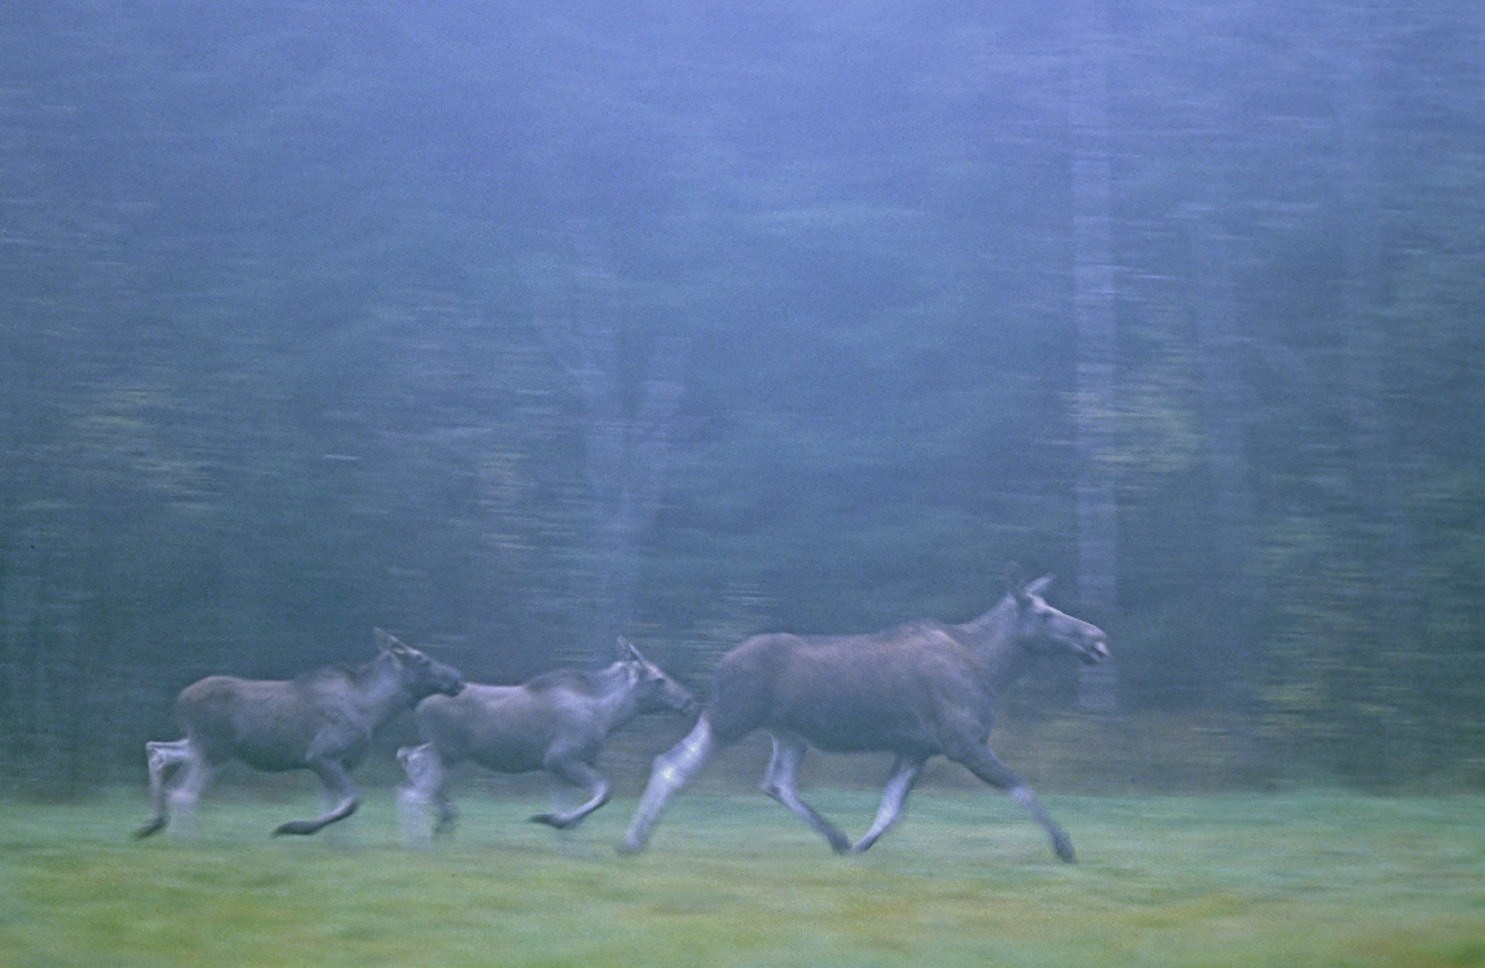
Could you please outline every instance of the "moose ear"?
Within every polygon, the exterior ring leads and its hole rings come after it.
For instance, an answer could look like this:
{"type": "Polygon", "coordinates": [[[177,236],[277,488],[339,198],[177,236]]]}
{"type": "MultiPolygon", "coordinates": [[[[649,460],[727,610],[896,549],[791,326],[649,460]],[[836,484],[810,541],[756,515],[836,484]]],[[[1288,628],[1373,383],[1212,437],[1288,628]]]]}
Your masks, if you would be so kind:
{"type": "Polygon", "coordinates": [[[643,662],[644,658],[632,642],[620,635],[617,640],[619,648],[619,658],[624,661],[643,662]]]}
{"type": "Polygon", "coordinates": [[[1025,586],[1025,592],[1030,595],[1043,596],[1046,590],[1052,583],[1055,575],[1047,574],[1031,582],[1025,586]]]}
{"type": "Polygon", "coordinates": [[[378,627],[374,629],[374,635],[378,648],[382,651],[394,651],[398,649],[405,649],[406,647],[401,641],[394,636],[383,629],[378,627]]]}
{"type": "Polygon", "coordinates": [[[1012,562],[1007,565],[1006,572],[1006,579],[1007,593],[1019,602],[1024,600],[1026,594],[1025,590],[1026,580],[1024,571],[1019,564],[1012,562]]]}

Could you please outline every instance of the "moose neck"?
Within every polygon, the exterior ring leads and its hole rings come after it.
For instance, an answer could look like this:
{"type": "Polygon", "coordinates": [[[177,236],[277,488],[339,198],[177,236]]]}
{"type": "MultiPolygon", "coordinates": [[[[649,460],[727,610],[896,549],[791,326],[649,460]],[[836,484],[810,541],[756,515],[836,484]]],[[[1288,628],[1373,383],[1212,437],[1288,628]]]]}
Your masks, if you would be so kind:
{"type": "Polygon", "coordinates": [[[622,660],[594,673],[595,685],[593,695],[605,735],[623,725],[636,716],[639,710],[636,689],[629,684],[628,669],[622,660]]]}
{"type": "Polygon", "coordinates": [[[976,619],[955,628],[959,638],[976,654],[993,689],[997,694],[1009,687],[1024,671],[1028,655],[1027,651],[1015,638],[1018,610],[1013,598],[1005,596],[990,610],[976,619]]]}
{"type": "Polygon", "coordinates": [[[395,715],[410,704],[409,697],[403,687],[397,661],[390,655],[385,653],[368,663],[358,668],[353,675],[355,686],[355,704],[375,727],[395,715]]]}

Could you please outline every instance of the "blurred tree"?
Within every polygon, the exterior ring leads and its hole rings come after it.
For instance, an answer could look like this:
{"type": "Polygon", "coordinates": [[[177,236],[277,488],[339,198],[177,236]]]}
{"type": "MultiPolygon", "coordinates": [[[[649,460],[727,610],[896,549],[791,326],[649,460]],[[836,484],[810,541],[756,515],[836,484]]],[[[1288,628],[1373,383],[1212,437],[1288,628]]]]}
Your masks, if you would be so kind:
{"type": "Polygon", "coordinates": [[[617,318],[623,313],[621,287],[616,279],[588,264],[553,279],[554,264],[547,263],[541,272],[531,260],[524,274],[536,311],[536,327],[546,341],[580,407],[586,493],[583,504],[589,517],[588,590],[584,597],[589,616],[581,626],[582,649],[594,665],[611,662],[614,638],[633,628],[642,556],[672,480],[676,453],[689,436],[680,412],[687,352],[683,334],[662,331],[637,352],[627,346],[617,318]],[[630,378],[627,358],[638,352],[643,375],[630,378]]]}
{"type": "MultiPolygon", "coordinates": [[[[1108,109],[1109,25],[1106,0],[1083,0],[1068,7],[1073,36],[1068,57],[1072,220],[1073,300],[1077,345],[1077,452],[1078,597],[1082,614],[1106,623],[1116,613],[1118,524],[1113,457],[1116,383],[1115,364],[1117,277],[1113,238],[1113,186],[1108,109]]],[[[1081,674],[1080,705],[1089,711],[1107,715],[1117,708],[1113,663],[1085,669],[1081,674]]]]}
{"type": "MultiPolygon", "coordinates": [[[[1261,627],[1260,577],[1255,547],[1257,526],[1247,450],[1246,416],[1253,406],[1248,387],[1248,343],[1239,328],[1239,298],[1235,288],[1231,230],[1223,225],[1231,216],[1231,202],[1219,195],[1217,205],[1193,205],[1187,210],[1190,228],[1190,314],[1197,358],[1201,367],[1201,408],[1209,495],[1206,515],[1210,523],[1209,609],[1214,618],[1207,636],[1208,658],[1205,670],[1209,696],[1245,722],[1251,717],[1258,660],[1257,629],[1261,627]]],[[[1220,193],[1229,182],[1220,169],[1209,182],[1220,193]]],[[[1214,145],[1214,156],[1225,154],[1214,145]]]]}
{"type": "MultiPolygon", "coordinates": [[[[1391,11],[1374,4],[1082,0],[1068,9],[815,3],[675,12],[663,3],[495,11],[454,4],[337,7],[272,0],[187,21],[172,7],[72,1],[0,9],[0,773],[59,790],[139,771],[138,742],[170,727],[170,695],[210,670],[272,675],[362,656],[370,624],[389,624],[484,678],[520,678],[571,656],[607,655],[615,627],[645,631],[703,674],[728,639],[766,627],[859,631],[916,615],[968,617],[984,607],[1006,558],[1078,575],[1079,609],[1113,628],[1125,712],[1228,720],[1255,701],[1280,763],[1366,780],[1485,775],[1480,759],[1482,458],[1482,175],[1481,13],[1461,0],[1391,11]],[[550,242],[575,222],[593,242],[550,242]]],[[[1028,687],[1026,707],[1073,698],[1066,679],[1028,687]]]]}

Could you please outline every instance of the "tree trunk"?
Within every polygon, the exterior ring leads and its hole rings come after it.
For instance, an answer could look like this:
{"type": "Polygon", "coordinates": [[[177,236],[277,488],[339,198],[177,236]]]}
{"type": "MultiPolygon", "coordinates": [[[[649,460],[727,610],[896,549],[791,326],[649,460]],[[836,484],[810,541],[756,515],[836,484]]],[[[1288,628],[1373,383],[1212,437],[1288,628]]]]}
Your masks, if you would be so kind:
{"type": "MultiPolygon", "coordinates": [[[[1116,278],[1112,238],[1112,183],[1107,93],[1108,32],[1105,0],[1083,0],[1072,5],[1074,48],[1070,53],[1069,112],[1072,147],[1073,306],[1077,341],[1077,454],[1078,584],[1081,613],[1105,623],[1116,608],[1117,540],[1117,506],[1111,457],[1113,449],[1114,357],[1116,278]]],[[[1080,682],[1080,705],[1085,711],[1107,715],[1117,709],[1114,666],[1108,663],[1084,669],[1080,682]]]]}
{"type": "Polygon", "coordinates": [[[635,387],[625,387],[620,333],[611,307],[601,304],[602,291],[539,312],[538,325],[581,407],[590,538],[588,613],[578,621],[582,647],[595,664],[611,662],[616,638],[632,626],[640,577],[643,546],[662,505],[674,454],[684,435],[679,415],[687,347],[680,337],[658,336],[648,357],[648,371],[635,387]]]}
{"type": "Polygon", "coordinates": [[[1397,688],[1400,681],[1422,688],[1421,670],[1410,667],[1411,647],[1422,609],[1414,581],[1420,555],[1407,510],[1406,459],[1390,423],[1385,403],[1391,395],[1385,366],[1390,352],[1386,322],[1381,312],[1385,297],[1381,179],[1377,170],[1376,75],[1377,22],[1373,5],[1365,2],[1342,13],[1341,48],[1349,53],[1341,83],[1340,129],[1344,179],[1342,224],[1345,262],[1340,311],[1341,330],[1348,338],[1343,357],[1345,412],[1351,430],[1351,483],[1361,524],[1353,532],[1350,550],[1365,576],[1364,600],[1352,604],[1368,613],[1366,648],[1373,656],[1375,670],[1358,695],[1343,697],[1351,706],[1383,711],[1381,716],[1356,717],[1355,731],[1375,740],[1371,758],[1346,764],[1358,773],[1382,772],[1395,777],[1416,768],[1429,742],[1422,737],[1449,729],[1448,723],[1423,724],[1437,707],[1413,702],[1410,688],[1397,688]]]}
{"type": "MultiPolygon", "coordinates": [[[[1202,379],[1201,407],[1210,495],[1212,595],[1214,620],[1207,627],[1209,664],[1207,690],[1227,709],[1250,711],[1254,695],[1259,601],[1253,499],[1246,453],[1246,417],[1252,406],[1243,369],[1244,341],[1240,331],[1233,270],[1232,235],[1223,224],[1223,212],[1212,204],[1188,208],[1190,265],[1188,285],[1191,318],[1202,379]]],[[[1218,175],[1211,180],[1220,194],[1226,181],[1218,175]]]]}

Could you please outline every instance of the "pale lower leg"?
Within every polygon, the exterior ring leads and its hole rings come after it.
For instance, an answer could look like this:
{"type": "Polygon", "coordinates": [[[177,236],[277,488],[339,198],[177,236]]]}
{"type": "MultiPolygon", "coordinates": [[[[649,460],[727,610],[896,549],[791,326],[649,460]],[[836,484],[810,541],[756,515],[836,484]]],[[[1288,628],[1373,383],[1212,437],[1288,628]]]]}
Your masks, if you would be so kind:
{"type": "Polygon", "coordinates": [[[1000,761],[989,748],[979,744],[967,744],[964,749],[952,758],[964,765],[983,781],[996,788],[1007,792],[1047,833],[1059,858],[1065,862],[1073,862],[1075,858],[1073,846],[1069,837],[1044,809],[1030,787],[1000,761]]]}
{"type": "Polygon", "coordinates": [[[917,780],[924,765],[924,760],[899,757],[894,763],[873,823],[867,833],[852,848],[854,852],[863,852],[869,848],[899,819],[907,797],[917,780]]]}
{"type": "Polygon", "coordinates": [[[828,841],[832,849],[838,853],[850,850],[850,843],[843,833],[802,800],[797,792],[797,771],[807,748],[803,740],[797,737],[774,734],[773,739],[773,753],[762,786],[763,791],[797,815],[828,841]]]}
{"type": "Polygon", "coordinates": [[[1011,789],[1010,797],[1023,806],[1032,818],[1044,828],[1051,840],[1055,851],[1060,859],[1070,863],[1076,861],[1075,852],[1070,838],[1045,810],[1031,788],[1023,785],[1011,789]]]}
{"type": "Polygon", "coordinates": [[[168,795],[168,811],[176,820],[179,831],[188,836],[194,836],[197,831],[196,814],[195,808],[211,776],[211,768],[195,750],[187,746],[187,754],[184,758],[184,775],[180,782],[168,795]]]}
{"type": "Polygon", "coordinates": [[[452,817],[453,810],[445,798],[442,789],[447,775],[445,765],[433,744],[429,743],[416,746],[401,747],[395,757],[406,773],[409,783],[398,790],[399,811],[404,839],[411,843],[426,842],[432,834],[440,833],[452,817]],[[440,813],[432,832],[426,825],[429,805],[435,805],[440,813]]]}
{"type": "Polygon", "coordinates": [[[150,788],[151,817],[135,832],[137,837],[149,836],[167,825],[169,817],[165,784],[165,775],[173,766],[189,761],[192,756],[188,740],[184,739],[172,742],[153,741],[146,744],[146,754],[150,788]]]}
{"type": "Polygon", "coordinates": [[[643,849],[649,839],[650,833],[670,797],[688,782],[704,764],[713,751],[716,744],[709,722],[703,714],[691,732],[670,750],[656,758],[640,804],[619,849],[622,853],[634,853],[643,849]]]}

